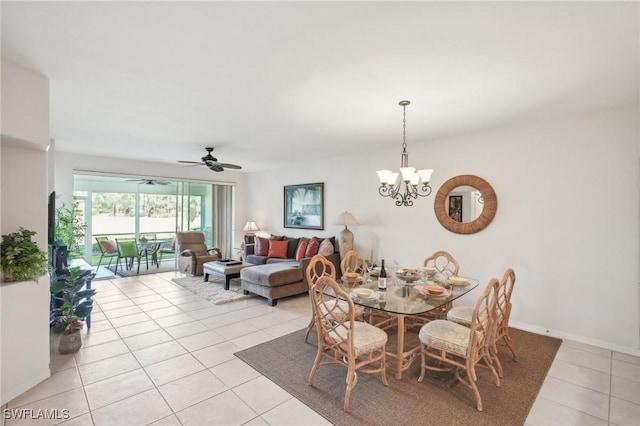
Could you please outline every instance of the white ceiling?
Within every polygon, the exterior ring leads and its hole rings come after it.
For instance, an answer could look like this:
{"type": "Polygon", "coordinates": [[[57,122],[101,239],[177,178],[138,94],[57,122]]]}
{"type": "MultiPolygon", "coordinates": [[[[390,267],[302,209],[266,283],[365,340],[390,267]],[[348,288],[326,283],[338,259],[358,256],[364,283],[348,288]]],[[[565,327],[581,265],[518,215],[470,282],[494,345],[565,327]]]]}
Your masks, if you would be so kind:
{"type": "Polygon", "coordinates": [[[51,102],[51,135],[60,151],[171,162],[200,159],[206,146],[215,146],[214,155],[222,162],[241,164],[247,172],[277,165],[282,160],[326,156],[402,144],[402,109],[397,103],[404,98],[413,101],[407,109],[407,141],[421,141],[496,126],[522,123],[605,107],[639,102],[639,6],[637,2],[513,2],[408,2],[12,2],[2,1],[2,56],[50,78],[51,102]]]}

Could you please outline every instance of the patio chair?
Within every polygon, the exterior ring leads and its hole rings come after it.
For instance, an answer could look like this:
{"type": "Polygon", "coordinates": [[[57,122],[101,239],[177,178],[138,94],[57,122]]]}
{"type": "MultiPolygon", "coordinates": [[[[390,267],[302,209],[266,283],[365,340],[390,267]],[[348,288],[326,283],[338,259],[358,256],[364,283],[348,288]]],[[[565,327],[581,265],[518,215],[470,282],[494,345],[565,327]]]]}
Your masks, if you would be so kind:
{"type": "Polygon", "coordinates": [[[118,257],[118,250],[117,245],[115,241],[111,240],[107,237],[94,237],[100,250],[101,254],[98,265],[96,268],[96,273],[100,267],[103,259],[108,258],[110,263],[107,265],[107,269],[110,266],[113,259],[118,257]]]}
{"type": "MultiPolygon", "coordinates": [[[[137,259],[137,273],[139,274],[140,265],[142,256],[138,248],[137,242],[134,240],[122,240],[116,239],[118,250],[118,256],[115,269],[115,273],[117,276],[118,264],[122,268],[121,259],[125,259],[126,270],[133,270],[133,262],[137,259]]],[[[147,262],[147,269],[148,267],[148,260],[147,262]]]]}

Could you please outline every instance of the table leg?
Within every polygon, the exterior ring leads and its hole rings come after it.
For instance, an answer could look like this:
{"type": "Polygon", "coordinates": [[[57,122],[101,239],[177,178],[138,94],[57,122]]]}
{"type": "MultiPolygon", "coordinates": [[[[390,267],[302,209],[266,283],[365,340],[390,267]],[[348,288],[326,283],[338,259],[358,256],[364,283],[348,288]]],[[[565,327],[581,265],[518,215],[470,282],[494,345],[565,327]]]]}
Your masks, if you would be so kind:
{"type": "Polygon", "coordinates": [[[402,376],[404,356],[404,319],[404,315],[399,314],[397,318],[397,339],[396,362],[396,379],[401,380],[402,376]]]}
{"type": "Polygon", "coordinates": [[[226,275],[225,278],[225,290],[229,290],[230,285],[230,281],[232,277],[232,275],[226,275]]]}

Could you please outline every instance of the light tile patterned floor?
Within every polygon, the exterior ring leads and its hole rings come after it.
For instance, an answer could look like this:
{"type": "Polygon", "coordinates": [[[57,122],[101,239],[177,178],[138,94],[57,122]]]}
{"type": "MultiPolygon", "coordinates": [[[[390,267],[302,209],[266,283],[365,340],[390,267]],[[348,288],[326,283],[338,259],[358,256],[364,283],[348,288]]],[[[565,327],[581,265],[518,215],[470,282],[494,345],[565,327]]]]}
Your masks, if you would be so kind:
{"type": "MultiPolygon", "coordinates": [[[[93,282],[98,291],[91,332],[83,331],[83,347],[77,354],[63,356],[58,353],[56,337],[52,336],[50,378],[9,403],[5,408],[46,409],[69,409],[69,420],[35,420],[31,422],[1,419],[3,424],[81,425],[329,425],[326,420],[233,355],[237,351],[305,327],[310,319],[310,306],[306,295],[280,301],[276,307],[269,307],[261,297],[213,306],[170,281],[179,272],[93,282]]],[[[527,420],[526,425],[640,425],[640,359],[591,346],[564,341],[527,420]]]]}

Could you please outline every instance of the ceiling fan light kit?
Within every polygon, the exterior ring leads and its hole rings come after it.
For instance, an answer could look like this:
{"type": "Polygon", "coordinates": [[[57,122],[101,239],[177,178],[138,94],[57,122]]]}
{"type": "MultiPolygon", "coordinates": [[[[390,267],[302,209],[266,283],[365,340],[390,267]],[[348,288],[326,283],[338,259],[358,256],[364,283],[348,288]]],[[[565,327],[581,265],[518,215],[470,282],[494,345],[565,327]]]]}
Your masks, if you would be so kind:
{"type": "Polygon", "coordinates": [[[234,169],[238,170],[241,169],[241,166],[233,164],[226,163],[222,163],[218,162],[217,158],[213,157],[211,153],[215,149],[212,147],[206,147],[207,155],[203,156],[200,161],[179,161],[177,162],[193,166],[206,166],[211,170],[217,172],[221,172],[225,169],[234,169]]]}

